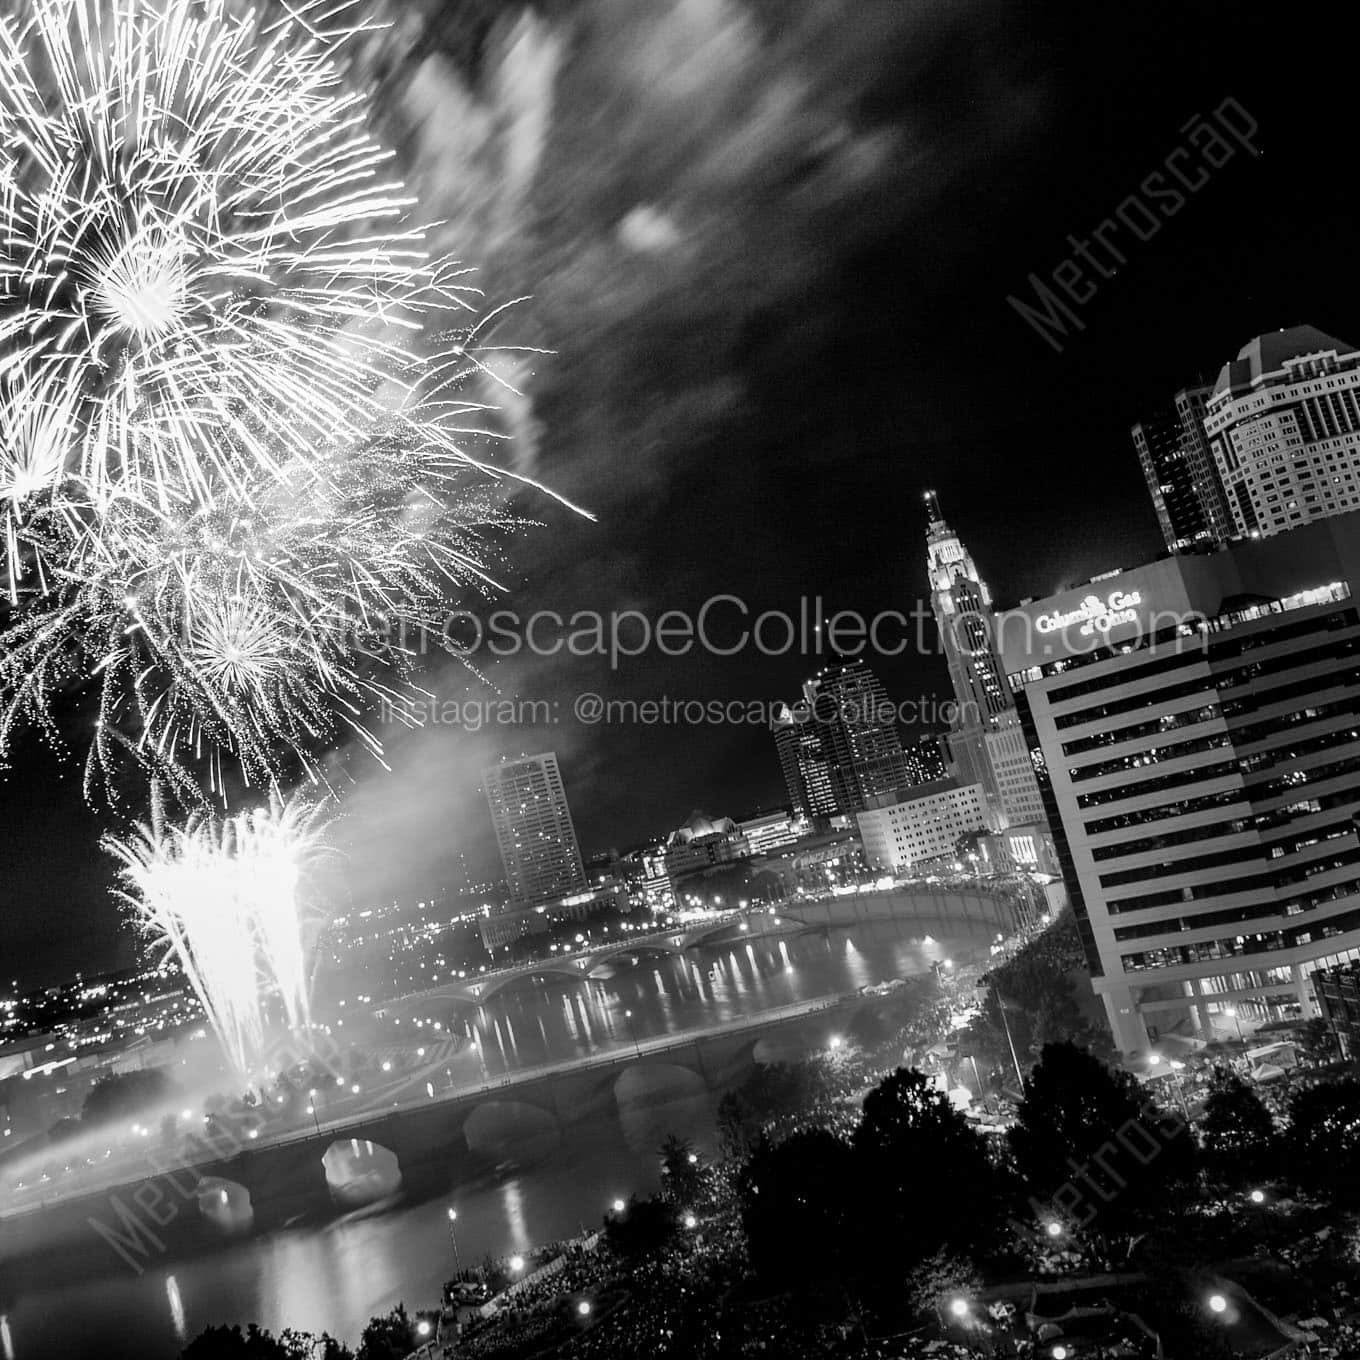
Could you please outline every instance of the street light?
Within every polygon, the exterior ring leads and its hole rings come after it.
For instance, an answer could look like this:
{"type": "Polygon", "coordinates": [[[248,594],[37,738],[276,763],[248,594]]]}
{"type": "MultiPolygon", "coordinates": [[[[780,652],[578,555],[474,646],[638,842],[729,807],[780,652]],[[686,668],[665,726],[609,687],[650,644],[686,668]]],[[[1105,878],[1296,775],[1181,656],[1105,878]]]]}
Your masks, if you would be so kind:
{"type": "Polygon", "coordinates": [[[1045,1230],[1048,1236],[1055,1239],[1062,1236],[1064,1230],[1062,1223],[1055,1221],[1050,1221],[1046,1226],[1045,1230]]]}
{"type": "Polygon", "coordinates": [[[508,1263],[511,1271],[517,1273],[523,1270],[525,1266],[525,1259],[522,1255],[516,1254],[510,1257],[508,1263]]]}
{"type": "Polygon", "coordinates": [[[592,1306],[589,1300],[582,1299],[577,1305],[577,1314],[583,1318],[589,1316],[592,1310],[592,1306]]]}
{"type": "Polygon", "coordinates": [[[630,1034],[638,1057],[641,1058],[640,1045],[632,1021],[632,1013],[631,1009],[625,1009],[624,1016],[627,1021],[630,1034]]]}
{"type": "Polygon", "coordinates": [[[683,1218],[683,1225],[688,1230],[693,1230],[697,1225],[697,1219],[693,1213],[686,1213],[683,1218]]]}
{"type": "Polygon", "coordinates": [[[961,1320],[967,1316],[969,1312],[969,1305],[966,1299],[960,1297],[956,1297],[951,1300],[949,1307],[951,1314],[957,1319],[961,1320]]]}
{"type": "Polygon", "coordinates": [[[1235,1020],[1239,1041],[1245,1043],[1240,1017],[1236,1007],[1231,1005],[1224,1008],[1224,1014],[1235,1020]]]}
{"type": "Polygon", "coordinates": [[[1258,1188],[1251,1191],[1249,1197],[1253,1204],[1260,1205],[1264,1203],[1266,1198],[1265,1193],[1258,1188]]]}
{"type": "Polygon", "coordinates": [[[626,1204],[624,1200],[620,1198],[616,1198],[611,1205],[612,1211],[616,1214],[622,1214],[626,1208],[626,1204]]]}
{"type": "Polygon", "coordinates": [[[1221,1294],[1215,1293],[1208,1298],[1208,1305],[1212,1312],[1219,1315],[1223,1314],[1227,1308],[1227,1299],[1221,1294]]]}
{"type": "Polygon", "coordinates": [[[449,1236],[454,1256],[456,1272],[461,1276],[461,1262],[456,1238],[455,1225],[457,1218],[457,1210],[451,1206],[446,1211],[449,1228],[449,1236]]]}

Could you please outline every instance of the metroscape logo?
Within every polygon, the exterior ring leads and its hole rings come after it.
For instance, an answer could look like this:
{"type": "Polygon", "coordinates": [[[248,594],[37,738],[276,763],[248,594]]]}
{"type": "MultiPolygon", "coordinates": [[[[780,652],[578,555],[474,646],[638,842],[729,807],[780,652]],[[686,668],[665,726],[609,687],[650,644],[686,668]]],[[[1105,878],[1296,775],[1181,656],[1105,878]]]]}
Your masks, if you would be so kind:
{"type": "Polygon", "coordinates": [[[1119,625],[1137,622],[1137,607],[1143,603],[1141,593],[1115,590],[1103,601],[1095,594],[1088,594],[1076,609],[1064,612],[1058,611],[1039,616],[1035,622],[1040,633],[1050,633],[1080,624],[1079,633],[1084,636],[1107,632],[1119,625]]]}

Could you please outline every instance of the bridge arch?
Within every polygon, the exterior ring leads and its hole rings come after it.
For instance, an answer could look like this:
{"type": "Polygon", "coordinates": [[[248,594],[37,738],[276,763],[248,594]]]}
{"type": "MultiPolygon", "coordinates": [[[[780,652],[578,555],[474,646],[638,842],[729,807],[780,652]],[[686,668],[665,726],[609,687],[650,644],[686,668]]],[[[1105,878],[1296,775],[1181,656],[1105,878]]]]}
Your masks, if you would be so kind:
{"type": "Polygon", "coordinates": [[[221,1177],[202,1177],[194,1189],[198,1212],[201,1218],[218,1232],[227,1235],[235,1235],[249,1231],[254,1222],[254,1208],[249,1190],[238,1182],[221,1177]]]}
{"type": "Polygon", "coordinates": [[[338,1206],[349,1209],[365,1206],[394,1194],[401,1188],[402,1178],[399,1160],[391,1150],[368,1139],[350,1138],[332,1142],[324,1152],[321,1159],[330,1193],[338,1206]]]}
{"type": "Polygon", "coordinates": [[[470,1152],[500,1158],[508,1154],[534,1157],[555,1151],[561,1142],[561,1125],[556,1113],[534,1103],[512,1099],[484,1101],[475,1106],[463,1123],[463,1138],[470,1152]]]}
{"type": "Polygon", "coordinates": [[[707,1094],[708,1086],[702,1074],[690,1063],[679,1061],[672,1055],[659,1055],[655,1058],[645,1058],[627,1064],[614,1079],[613,1088],[616,1102],[620,1108],[664,1104],[677,1099],[707,1094]]]}

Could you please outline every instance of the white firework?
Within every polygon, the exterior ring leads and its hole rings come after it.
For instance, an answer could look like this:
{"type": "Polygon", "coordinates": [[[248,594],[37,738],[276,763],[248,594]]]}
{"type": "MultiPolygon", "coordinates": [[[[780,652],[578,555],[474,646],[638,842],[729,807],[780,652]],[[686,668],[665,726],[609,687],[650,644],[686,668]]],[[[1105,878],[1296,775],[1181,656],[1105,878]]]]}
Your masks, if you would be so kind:
{"type": "Polygon", "coordinates": [[[219,821],[198,815],[179,827],[165,825],[158,817],[126,839],[106,838],[104,846],[120,863],[121,894],[141,932],[180,964],[229,1060],[242,1077],[251,1077],[263,1052],[268,1028],[267,1001],[277,998],[286,1028],[299,1035],[310,1024],[308,948],[311,910],[307,898],[311,876],[325,850],[325,807],[298,797],[287,799],[274,795],[263,807],[219,821]]]}

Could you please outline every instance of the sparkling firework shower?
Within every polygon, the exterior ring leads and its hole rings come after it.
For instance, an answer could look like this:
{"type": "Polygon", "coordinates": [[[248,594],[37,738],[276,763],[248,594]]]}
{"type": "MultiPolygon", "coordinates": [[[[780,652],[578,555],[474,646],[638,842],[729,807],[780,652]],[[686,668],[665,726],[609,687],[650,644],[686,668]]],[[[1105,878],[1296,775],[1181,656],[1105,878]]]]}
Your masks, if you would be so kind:
{"type": "Polygon", "coordinates": [[[120,862],[121,895],[145,935],[183,968],[224,1050],[239,1074],[249,1076],[262,1053],[266,1035],[265,998],[277,996],[287,1027],[296,1034],[309,1024],[309,974],[306,945],[308,876],[324,851],[324,806],[296,797],[287,800],[274,796],[265,806],[218,821],[200,814],[177,828],[155,819],[128,839],[106,838],[105,846],[120,862]]]}
{"type": "Polygon", "coordinates": [[[235,17],[221,0],[150,4],[143,0],[20,0],[16,13],[0,17],[0,367],[4,409],[0,492],[11,512],[36,491],[59,491],[63,473],[75,476],[98,505],[108,493],[132,491],[165,506],[220,479],[243,493],[243,465],[279,475],[285,462],[369,428],[391,403],[390,383],[408,397],[430,377],[405,347],[433,310],[468,305],[460,271],[430,259],[422,229],[407,222],[410,197],[386,169],[391,155],[364,130],[364,93],[343,88],[332,39],[308,28],[314,4],[272,24],[252,10],[235,17]],[[261,401],[275,412],[267,440],[249,415],[261,401]]]}
{"type": "Polygon", "coordinates": [[[464,269],[431,257],[402,185],[384,170],[390,155],[364,130],[364,93],[345,89],[336,63],[338,6],[303,5],[281,20],[227,10],[226,0],[26,0],[0,25],[0,315],[0,500],[11,611],[0,657],[0,752],[28,721],[48,727],[56,695],[91,682],[99,696],[86,758],[86,791],[110,787],[117,762],[126,755],[193,801],[224,786],[224,760],[238,764],[248,783],[273,783],[304,768],[348,729],[380,755],[365,712],[376,701],[400,718],[410,712],[412,662],[443,639],[440,616],[452,590],[490,587],[487,532],[513,522],[492,486],[501,474],[464,447],[483,430],[485,406],[460,394],[468,380],[496,381],[483,359],[497,308],[478,319],[464,269]]]}

